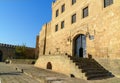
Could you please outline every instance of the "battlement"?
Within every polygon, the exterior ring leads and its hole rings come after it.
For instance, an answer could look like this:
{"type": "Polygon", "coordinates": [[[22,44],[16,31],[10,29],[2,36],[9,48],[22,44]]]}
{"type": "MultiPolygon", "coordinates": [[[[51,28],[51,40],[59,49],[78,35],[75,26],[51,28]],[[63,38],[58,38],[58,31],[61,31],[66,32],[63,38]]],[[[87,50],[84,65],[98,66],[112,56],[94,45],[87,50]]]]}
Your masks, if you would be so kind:
{"type": "Polygon", "coordinates": [[[59,2],[61,0],[53,0],[52,6],[53,4],[53,6],[59,2]]]}
{"type": "Polygon", "coordinates": [[[12,48],[18,47],[16,46],[18,45],[13,45],[0,43],[0,47],[12,48]]]}
{"type": "MultiPolygon", "coordinates": [[[[21,47],[22,48],[24,46],[14,45],[8,44],[0,43],[0,47],[10,48],[14,48],[13,49],[17,47],[21,47]]],[[[31,48],[32,50],[32,47],[25,47],[27,48],[31,48]]],[[[34,49],[34,48],[33,47],[33,49],[34,49]]]]}
{"type": "Polygon", "coordinates": [[[53,0],[53,4],[54,3],[58,0],[53,0]]]}

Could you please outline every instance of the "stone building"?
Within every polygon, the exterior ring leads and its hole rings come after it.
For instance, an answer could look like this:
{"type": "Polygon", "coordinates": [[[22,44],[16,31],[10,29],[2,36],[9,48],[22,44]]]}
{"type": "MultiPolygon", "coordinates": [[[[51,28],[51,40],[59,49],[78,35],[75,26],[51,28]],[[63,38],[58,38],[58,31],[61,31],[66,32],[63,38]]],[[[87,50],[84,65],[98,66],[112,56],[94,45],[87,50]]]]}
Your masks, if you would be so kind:
{"type": "Polygon", "coordinates": [[[36,55],[35,58],[37,59],[39,55],[39,36],[40,35],[36,36],[36,42],[35,55],[36,55]]]}
{"type": "Polygon", "coordinates": [[[50,61],[53,66],[52,70],[70,75],[70,72],[74,73],[77,77],[81,77],[73,70],[75,69],[66,69],[65,71],[64,66],[68,67],[70,66],[71,65],[69,62],[69,66],[68,65],[67,61],[66,56],[62,56],[62,55],[66,55],[80,57],[85,58],[90,57],[87,55],[89,55],[95,59],[102,58],[116,59],[120,59],[120,0],[56,0],[56,1],[52,3],[52,20],[48,23],[44,25],[43,26],[41,32],[40,30],[39,39],[39,58],[37,64],[36,62],[36,66],[44,68],[46,68],[48,61],[49,63],[50,61]],[[65,61],[66,63],[67,65],[65,65],[65,61]]]}
{"type": "MultiPolygon", "coordinates": [[[[11,58],[15,58],[15,51],[16,47],[23,47],[21,46],[13,45],[0,43],[0,63],[2,61],[6,61],[4,60],[11,58]]],[[[35,57],[35,48],[26,47],[27,56],[28,55],[31,57],[35,57]]]]}

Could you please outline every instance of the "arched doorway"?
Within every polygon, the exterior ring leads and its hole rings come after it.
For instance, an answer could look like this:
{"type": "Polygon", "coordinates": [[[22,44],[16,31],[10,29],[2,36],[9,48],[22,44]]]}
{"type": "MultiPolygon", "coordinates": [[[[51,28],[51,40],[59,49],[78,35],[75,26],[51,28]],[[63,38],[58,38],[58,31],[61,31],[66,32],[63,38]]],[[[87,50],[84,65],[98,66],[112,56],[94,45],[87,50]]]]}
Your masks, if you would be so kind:
{"type": "Polygon", "coordinates": [[[2,61],[3,55],[2,51],[0,49],[0,63],[2,61]]]}
{"type": "Polygon", "coordinates": [[[79,57],[85,57],[86,55],[86,36],[82,34],[80,34],[76,36],[73,41],[73,55],[79,57]]]}
{"type": "Polygon", "coordinates": [[[48,69],[52,70],[52,66],[51,62],[48,62],[47,65],[47,69],[48,69]]]}

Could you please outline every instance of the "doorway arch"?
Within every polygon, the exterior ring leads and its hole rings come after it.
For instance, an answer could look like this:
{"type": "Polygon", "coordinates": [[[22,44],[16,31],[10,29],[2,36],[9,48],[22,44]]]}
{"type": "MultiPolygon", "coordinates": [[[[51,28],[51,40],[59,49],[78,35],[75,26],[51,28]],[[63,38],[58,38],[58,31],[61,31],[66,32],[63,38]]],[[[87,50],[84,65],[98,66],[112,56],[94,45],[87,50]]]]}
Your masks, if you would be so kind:
{"type": "Polygon", "coordinates": [[[0,51],[0,62],[2,62],[3,54],[1,50],[0,51]]]}
{"type": "Polygon", "coordinates": [[[75,36],[73,40],[73,56],[79,57],[83,57],[82,58],[86,56],[86,36],[83,34],[79,34],[75,36]]]}
{"type": "Polygon", "coordinates": [[[50,61],[49,63],[48,61],[47,66],[46,68],[52,70],[52,65],[50,61]]]}

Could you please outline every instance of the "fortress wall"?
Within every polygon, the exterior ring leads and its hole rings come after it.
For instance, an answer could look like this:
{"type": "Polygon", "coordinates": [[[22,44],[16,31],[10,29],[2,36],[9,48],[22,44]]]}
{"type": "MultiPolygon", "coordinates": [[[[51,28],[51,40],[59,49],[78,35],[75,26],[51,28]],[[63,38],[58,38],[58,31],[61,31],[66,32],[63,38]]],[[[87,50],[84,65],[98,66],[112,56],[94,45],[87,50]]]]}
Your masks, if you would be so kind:
{"type": "Polygon", "coordinates": [[[71,55],[72,55],[73,49],[72,51],[73,45],[73,40],[72,40],[75,36],[79,34],[83,34],[86,35],[87,43],[86,42],[87,48],[87,55],[88,53],[92,55],[93,55],[93,57],[105,58],[107,57],[116,58],[120,58],[120,35],[120,12],[120,1],[118,0],[114,0],[114,3],[111,5],[105,8],[104,9],[103,0],[83,0],[78,0],[75,5],[71,6],[70,3],[70,1],[67,2],[67,0],[62,1],[58,0],[57,2],[52,5],[52,19],[50,23],[49,22],[47,27],[45,26],[47,25],[43,26],[43,27],[40,34],[40,42],[39,40],[40,46],[40,51],[41,51],[39,55],[42,55],[43,51],[44,42],[45,36],[45,29],[47,28],[47,33],[48,33],[46,37],[46,46],[45,53],[48,54],[56,54],[56,53],[62,54],[67,53],[71,55]],[[89,7],[89,16],[83,19],[82,16],[82,9],[87,6],[89,7]],[[72,24],[71,23],[71,17],[75,12],[76,14],[76,23],[72,24]],[[64,2],[66,6],[66,9],[64,13],[60,13],[61,6],[64,2]],[[90,37],[85,34],[89,31],[89,35],[93,35],[94,36],[94,40],[90,40],[89,38],[90,37]],[[61,21],[65,20],[65,26],[62,30],[61,27],[61,21]],[[56,9],[59,9],[59,16],[57,17],[55,17],[55,13],[56,9]],[[59,28],[57,32],[55,32],[55,25],[58,24],[59,28]],[[57,49],[57,48],[59,49],[57,53],[57,49]]]}
{"type": "MultiPolygon", "coordinates": [[[[1,61],[5,61],[6,59],[10,59],[15,58],[15,51],[16,47],[21,47],[23,46],[12,45],[0,43],[0,53],[1,51],[0,55],[0,59],[1,61]]],[[[35,58],[35,48],[27,47],[26,48],[26,55],[30,57],[35,58]]]]}

